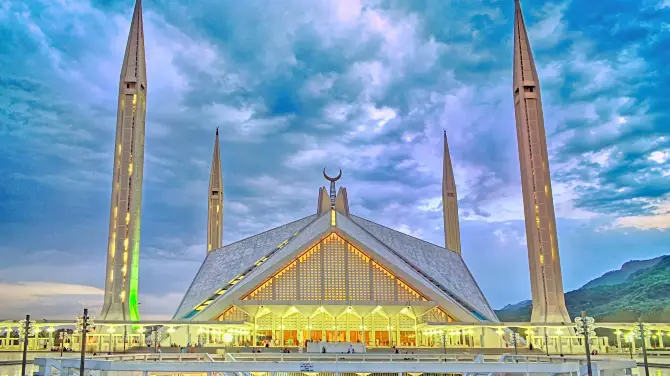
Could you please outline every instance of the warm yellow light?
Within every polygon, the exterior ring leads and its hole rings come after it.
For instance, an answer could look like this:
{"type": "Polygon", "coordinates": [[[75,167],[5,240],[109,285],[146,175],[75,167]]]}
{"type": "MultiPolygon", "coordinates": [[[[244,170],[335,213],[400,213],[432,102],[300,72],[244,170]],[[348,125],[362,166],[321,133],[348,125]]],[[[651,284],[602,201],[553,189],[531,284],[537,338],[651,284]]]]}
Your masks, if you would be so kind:
{"type": "Polygon", "coordinates": [[[126,213],[126,217],[125,221],[126,219],[126,224],[128,224],[130,220],[130,213],[128,213],[130,212],[126,213]]]}
{"type": "Polygon", "coordinates": [[[131,175],[132,175],[133,169],[133,163],[130,163],[128,169],[128,174],[131,175]]]}
{"type": "Polygon", "coordinates": [[[557,328],[556,333],[558,336],[559,336],[563,334],[562,330],[558,329],[557,328]]]}
{"type": "Polygon", "coordinates": [[[129,241],[128,238],[125,238],[124,241],[124,249],[127,250],[128,248],[129,241]]]}
{"type": "Polygon", "coordinates": [[[336,226],[336,217],[335,210],[331,210],[331,226],[336,226]]]}
{"type": "Polygon", "coordinates": [[[505,332],[501,329],[497,329],[499,330],[496,330],[496,333],[499,335],[503,335],[504,333],[505,332]]]}
{"type": "Polygon", "coordinates": [[[47,327],[47,332],[51,333],[55,331],[55,328],[53,327],[49,327],[48,329],[47,327]]]}
{"type": "Polygon", "coordinates": [[[176,331],[174,327],[169,327],[167,331],[169,333],[175,333],[175,331],[176,331]]]}
{"type": "Polygon", "coordinates": [[[122,291],[120,295],[119,295],[122,302],[125,300],[125,291],[122,291]]]}
{"type": "Polygon", "coordinates": [[[115,332],[115,328],[113,327],[111,327],[107,329],[108,334],[109,333],[113,333],[115,332]]]}
{"type": "Polygon", "coordinates": [[[217,214],[218,213],[220,209],[220,207],[217,203],[216,210],[217,214]]]}
{"type": "Polygon", "coordinates": [[[140,327],[137,331],[139,333],[143,333],[145,332],[145,328],[144,327],[140,327]]]}

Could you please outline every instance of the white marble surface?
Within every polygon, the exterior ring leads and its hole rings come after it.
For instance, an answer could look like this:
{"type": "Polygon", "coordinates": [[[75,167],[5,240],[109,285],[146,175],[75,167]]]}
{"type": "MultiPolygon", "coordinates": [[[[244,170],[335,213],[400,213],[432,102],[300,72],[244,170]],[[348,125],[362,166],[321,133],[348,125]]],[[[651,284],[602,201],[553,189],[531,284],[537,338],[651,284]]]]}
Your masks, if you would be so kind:
{"type": "Polygon", "coordinates": [[[315,219],[317,215],[312,215],[248,238],[239,241],[210,252],[199,270],[173,318],[180,318],[187,314],[198,304],[208,298],[232,279],[251,266],[274,249],[285,240],[289,239],[293,234],[303,228],[315,219]]]}

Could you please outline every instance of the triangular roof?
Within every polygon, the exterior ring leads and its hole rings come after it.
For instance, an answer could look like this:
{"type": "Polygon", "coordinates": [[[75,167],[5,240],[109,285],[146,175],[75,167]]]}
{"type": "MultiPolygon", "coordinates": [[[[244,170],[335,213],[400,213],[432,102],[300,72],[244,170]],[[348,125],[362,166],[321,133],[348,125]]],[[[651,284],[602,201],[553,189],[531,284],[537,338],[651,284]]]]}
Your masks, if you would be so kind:
{"type": "Polygon", "coordinates": [[[186,293],[173,318],[180,318],[188,314],[197,305],[204,301],[225,284],[256,263],[276,248],[281,243],[291,238],[293,234],[299,231],[316,219],[316,214],[298,220],[233,243],[209,252],[186,293]]]}
{"type": "Polygon", "coordinates": [[[453,252],[355,216],[349,217],[336,213],[334,227],[332,213],[328,213],[318,218],[311,216],[209,253],[175,316],[176,319],[191,318],[198,314],[198,320],[212,319],[290,262],[308,247],[333,230],[360,247],[394,273],[400,276],[416,288],[420,287],[431,299],[451,312],[461,321],[497,321],[497,318],[483,296],[460,256],[453,252]],[[245,256],[226,255],[229,253],[239,253],[245,256]],[[267,239],[272,232],[272,242],[267,239]]]}
{"type": "Polygon", "coordinates": [[[351,215],[352,220],[396,253],[413,268],[418,269],[437,285],[457,298],[461,304],[468,305],[489,320],[497,321],[497,318],[462,258],[459,254],[439,246],[356,216],[351,215]]]}

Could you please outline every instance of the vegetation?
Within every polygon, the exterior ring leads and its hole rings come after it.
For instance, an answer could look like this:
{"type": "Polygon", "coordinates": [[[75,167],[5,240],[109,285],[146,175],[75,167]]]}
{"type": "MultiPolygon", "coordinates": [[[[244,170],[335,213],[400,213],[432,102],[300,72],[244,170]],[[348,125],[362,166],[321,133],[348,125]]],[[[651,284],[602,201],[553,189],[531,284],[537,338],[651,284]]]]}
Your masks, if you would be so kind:
{"type": "MultiPolygon", "coordinates": [[[[670,256],[663,256],[652,260],[634,261],[625,264],[620,270],[611,272],[591,281],[580,288],[565,294],[567,308],[571,317],[578,316],[582,310],[599,321],[616,322],[635,321],[640,314],[645,322],[670,322],[670,256]]],[[[531,301],[526,301],[513,305],[509,305],[495,312],[502,322],[520,321],[530,321],[531,311],[531,301]]]]}

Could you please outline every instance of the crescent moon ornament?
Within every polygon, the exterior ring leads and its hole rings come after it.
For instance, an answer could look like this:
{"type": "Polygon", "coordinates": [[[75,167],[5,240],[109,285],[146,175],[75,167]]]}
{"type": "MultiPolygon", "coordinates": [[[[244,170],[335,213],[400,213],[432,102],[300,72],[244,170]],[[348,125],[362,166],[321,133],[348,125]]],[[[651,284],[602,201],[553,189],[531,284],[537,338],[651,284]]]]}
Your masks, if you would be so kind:
{"type": "Polygon", "coordinates": [[[332,182],[334,182],[340,179],[342,175],[342,171],[343,170],[339,169],[339,174],[335,177],[334,178],[327,175],[326,170],[326,169],[324,166],[323,174],[326,179],[332,182]]]}

